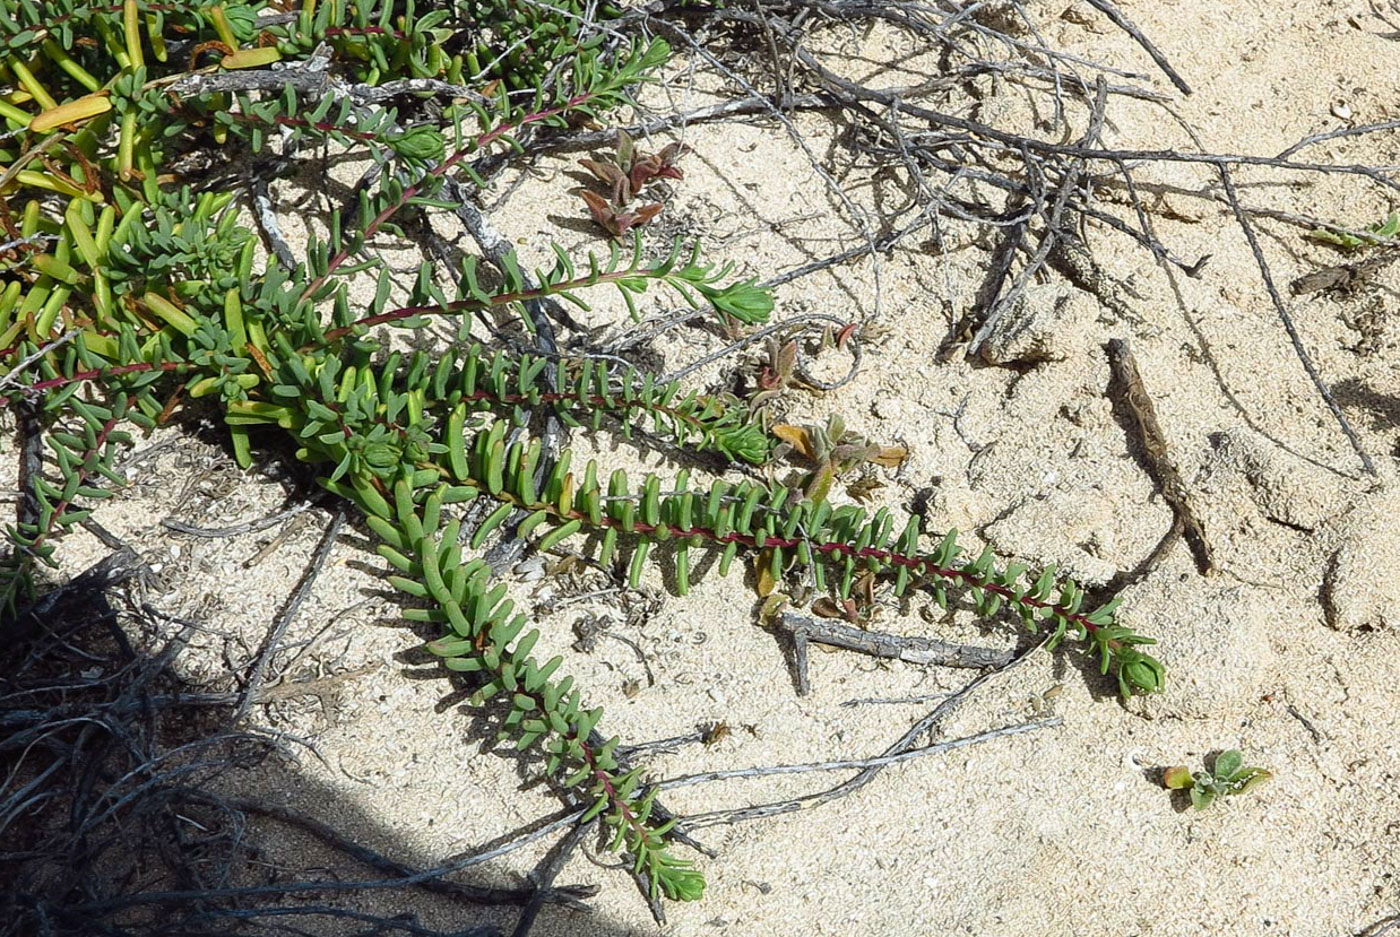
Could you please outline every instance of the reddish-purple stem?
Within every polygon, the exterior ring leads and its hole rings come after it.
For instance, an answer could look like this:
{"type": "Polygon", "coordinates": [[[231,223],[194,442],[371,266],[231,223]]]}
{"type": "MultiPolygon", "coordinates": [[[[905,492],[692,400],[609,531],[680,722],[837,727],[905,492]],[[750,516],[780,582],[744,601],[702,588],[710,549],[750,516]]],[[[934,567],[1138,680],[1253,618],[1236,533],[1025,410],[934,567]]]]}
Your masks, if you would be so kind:
{"type": "MultiPolygon", "coordinates": [[[[586,92],[573,97],[556,107],[525,115],[515,122],[506,122],[489,131],[482,133],[471,142],[459,149],[432,170],[418,183],[405,187],[398,199],[379,213],[365,229],[364,235],[366,239],[374,236],[384,224],[419,192],[427,179],[440,177],[449,171],[469,155],[486,146],[507,133],[533,123],[543,121],[576,107],[596,96],[594,92],[586,92]]],[[[335,270],[349,259],[350,251],[343,247],[330,261],[326,271],[318,277],[304,290],[301,298],[304,302],[318,290],[335,270]]]]}
{"type": "MultiPolygon", "coordinates": [[[[1100,626],[1091,621],[1088,613],[1072,612],[1053,602],[1036,599],[1028,595],[1017,595],[1013,589],[995,582],[983,580],[965,569],[936,566],[923,557],[905,555],[873,547],[857,548],[845,543],[835,541],[814,545],[814,549],[825,554],[862,559],[872,558],[909,569],[919,575],[931,575],[978,587],[1018,604],[1023,604],[1039,610],[1049,609],[1081,626],[1089,633],[1098,631],[1100,626]]],[[[769,536],[760,543],[755,536],[734,531],[722,536],[711,529],[702,527],[683,528],[671,524],[652,525],[634,521],[630,530],[624,530],[619,519],[604,515],[601,526],[628,532],[652,533],[664,528],[671,537],[681,539],[701,537],[719,544],[737,543],[756,549],[794,549],[804,541],[800,539],[769,536]]],[[[548,505],[541,504],[527,507],[541,507],[560,517],[592,523],[588,513],[576,510],[561,513],[548,505]]]]}
{"type": "Polygon", "coordinates": [[[491,295],[488,301],[473,299],[437,304],[403,307],[359,319],[349,325],[326,331],[323,343],[305,346],[300,350],[304,352],[338,339],[360,327],[370,327],[419,315],[452,314],[474,311],[504,305],[511,302],[524,301],[551,296],[573,289],[618,281],[632,277],[653,275],[656,268],[632,269],[578,277],[574,279],[532,289],[491,295]]]}
{"type": "MultiPolygon", "coordinates": [[[[164,362],[156,363],[141,362],[130,364],[79,372],[69,376],[51,378],[23,388],[22,393],[46,390],[74,383],[155,370],[171,372],[190,367],[189,362],[164,362]]],[[[6,406],[14,399],[15,395],[0,396],[0,406],[6,406]]]]}
{"type": "MultiPolygon", "coordinates": [[[[53,532],[54,528],[71,501],[65,498],[57,501],[51,513],[49,523],[46,529],[39,531],[33,542],[29,546],[31,550],[38,548],[53,532]]],[[[94,446],[88,449],[83,456],[84,465],[95,452],[99,457],[104,444],[120,420],[116,415],[106,421],[96,437],[94,446]]],[[[118,411],[124,411],[131,398],[124,398],[114,409],[118,411]]],[[[90,472],[84,471],[81,476],[81,483],[85,483],[91,476],[90,472]]]]}

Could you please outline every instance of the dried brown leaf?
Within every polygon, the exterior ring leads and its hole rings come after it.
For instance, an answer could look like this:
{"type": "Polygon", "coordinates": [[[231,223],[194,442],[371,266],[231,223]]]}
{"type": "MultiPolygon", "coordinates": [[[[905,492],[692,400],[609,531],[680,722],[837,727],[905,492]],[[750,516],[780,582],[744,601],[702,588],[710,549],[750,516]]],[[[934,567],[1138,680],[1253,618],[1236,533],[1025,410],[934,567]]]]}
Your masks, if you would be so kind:
{"type": "Polygon", "coordinates": [[[810,460],[816,458],[814,446],[808,428],[787,424],[775,424],[771,430],[772,434],[787,443],[799,454],[810,460]]]}
{"type": "Polygon", "coordinates": [[[868,503],[873,496],[874,492],[886,486],[881,480],[873,475],[866,475],[847,484],[846,489],[848,494],[856,501],[862,503],[868,503]]]}
{"type": "Polygon", "coordinates": [[[767,596],[762,603],[757,617],[761,623],[770,624],[778,617],[789,603],[788,596],[775,592],[767,596]]]}
{"type": "Polygon", "coordinates": [[[899,466],[908,458],[909,454],[907,447],[901,446],[883,446],[878,448],[878,452],[867,460],[882,466],[894,468],[899,466]]]}
{"type": "Polygon", "coordinates": [[[780,347],[774,358],[774,368],[780,379],[785,383],[790,381],[795,369],[798,351],[796,340],[791,340],[780,347]]]}

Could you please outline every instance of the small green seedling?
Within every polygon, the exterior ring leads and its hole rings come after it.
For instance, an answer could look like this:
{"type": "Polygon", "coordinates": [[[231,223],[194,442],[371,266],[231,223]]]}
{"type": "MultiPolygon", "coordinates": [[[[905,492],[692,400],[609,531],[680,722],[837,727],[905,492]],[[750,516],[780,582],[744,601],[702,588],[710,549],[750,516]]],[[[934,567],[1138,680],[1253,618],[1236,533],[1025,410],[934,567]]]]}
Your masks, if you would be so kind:
{"type": "Polygon", "coordinates": [[[1307,236],[1314,240],[1332,244],[1346,251],[1353,251],[1366,246],[1370,246],[1400,235],[1400,212],[1391,212],[1383,221],[1368,226],[1361,235],[1340,228],[1322,227],[1309,231],[1307,236]]]}
{"type": "Polygon", "coordinates": [[[1218,796],[1241,794],[1266,782],[1272,778],[1272,773],[1264,768],[1242,766],[1243,754],[1235,748],[1219,753],[1215,760],[1213,770],[1193,773],[1183,765],[1166,770],[1163,780],[1166,787],[1173,790],[1189,788],[1191,802],[1196,809],[1206,809],[1218,796]]]}

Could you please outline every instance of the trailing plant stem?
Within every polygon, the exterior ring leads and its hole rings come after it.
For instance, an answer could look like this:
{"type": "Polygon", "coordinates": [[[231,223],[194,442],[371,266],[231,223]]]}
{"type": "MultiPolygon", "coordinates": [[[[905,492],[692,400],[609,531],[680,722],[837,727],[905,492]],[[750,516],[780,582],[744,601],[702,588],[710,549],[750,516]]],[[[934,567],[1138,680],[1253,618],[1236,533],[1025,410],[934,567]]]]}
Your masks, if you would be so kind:
{"type": "MultiPolygon", "coordinates": [[[[842,542],[813,543],[805,538],[773,536],[761,538],[734,530],[720,536],[714,529],[702,527],[684,528],[670,524],[648,524],[636,519],[628,528],[622,521],[604,514],[595,525],[587,512],[576,509],[561,512],[555,504],[543,502],[526,503],[510,491],[504,490],[493,496],[528,511],[543,511],[563,522],[577,521],[586,526],[597,526],[623,533],[654,535],[661,533],[668,539],[679,541],[700,538],[722,546],[732,543],[755,549],[794,549],[807,542],[813,550],[831,556],[850,557],[854,559],[873,559],[909,569],[913,574],[923,577],[931,576],[980,588],[1013,602],[1063,616],[1092,634],[1101,628],[1089,618],[1092,613],[1071,611],[1065,606],[1035,598],[960,568],[937,566],[927,557],[906,555],[889,550],[871,547],[857,548],[842,542]]],[[[463,483],[485,487],[485,482],[466,478],[463,483]]]]}
{"type": "MultiPolygon", "coordinates": [[[[27,542],[17,541],[13,554],[5,559],[10,568],[0,580],[0,615],[7,613],[16,597],[16,592],[26,580],[26,571],[36,558],[41,558],[52,551],[47,546],[47,541],[62,527],[66,526],[65,515],[73,502],[70,498],[60,497],[52,506],[46,522],[27,537],[27,542]]],[[[85,467],[79,473],[79,486],[87,484],[97,472],[86,467],[95,458],[99,458],[122,419],[118,414],[103,423],[96,436],[95,443],[82,453],[82,463],[85,467]]],[[[130,403],[130,398],[121,397],[115,409],[117,414],[122,413],[130,403]]],[[[20,536],[25,536],[24,531],[19,531],[20,536]]]]}
{"type": "MultiPolygon", "coordinates": [[[[166,362],[141,362],[84,371],[40,381],[24,386],[22,394],[54,389],[79,382],[95,382],[108,378],[153,371],[172,373],[182,373],[195,370],[198,366],[190,362],[164,361],[166,362]]],[[[15,395],[0,396],[0,406],[7,406],[15,399],[15,395]]]]}
{"type": "Polygon", "coordinates": [[[532,289],[504,292],[492,295],[486,300],[473,298],[445,303],[402,307],[359,319],[349,325],[326,331],[323,342],[309,344],[300,350],[309,351],[348,336],[360,328],[366,328],[423,315],[445,315],[477,312],[516,303],[551,297],[574,290],[604,284],[613,284],[634,278],[656,278],[664,275],[662,267],[648,267],[594,273],[532,289]]]}
{"type": "MultiPolygon", "coordinates": [[[[588,102],[598,96],[597,92],[585,92],[573,96],[560,105],[524,115],[515,121],[506,121],[479,135],[471,142],[457,150],[428,172],[422,180],[404,188],[400,196],[379,212],[365,228],[363,234],[364,241],[372,238],[382,226],[417,195],[429,179],[440,178],[468,156],[514,130],[555,117],[588,102]]],[[[352,251],[344,247],[331,258],[325,271],[308,285],[302,293],[303,302],[313,296],[333,273],[348,260],[352,251]]]]}

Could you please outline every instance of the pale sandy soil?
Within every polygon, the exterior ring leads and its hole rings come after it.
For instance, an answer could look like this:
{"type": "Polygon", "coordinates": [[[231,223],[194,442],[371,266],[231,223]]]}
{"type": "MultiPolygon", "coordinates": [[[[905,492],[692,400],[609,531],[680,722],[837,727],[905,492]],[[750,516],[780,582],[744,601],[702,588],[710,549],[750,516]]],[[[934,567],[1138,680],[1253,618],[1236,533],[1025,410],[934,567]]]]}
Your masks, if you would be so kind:
{"type": "MultiPolygon", "coordinates": [[[[927,491],[930,534],[954,525],[1008,557],[1061,564],[1092,585],[1144,560],[1172,522],[1107,395],[1106,339],[1129,337],[1169,442],[1211,538],[1221,572],[1201,577],[1183,544],[1123,599],[1123,621],[1157,638],[1170,678],[1165,694],[1126,707],[1074,650],[1040,654],[979,690],[942,731],[950,738],[1030,717],[1050,689],[1063,726],[890,768],[857,794],[815,811],[699,832],[719,857],[701,860],[710,884],[702,903],[668,906],[669,924],[658,930],[628,879],[577,855],[558,880],[601,884],[592,914],[545,911],[536,934],[792,935],[1350,935],[1400,912],[1400,744],[1394,727],[1400,677],[1400,541],[1395,473],[1400,408],[1394,271],[1355,296],[1288,299],[1303,340],[1378,465],[1380,480],[1362,477],[1357,459],[1309,383],[1268,300],[1244,238],[1222,205],[1191,195],[1216,180],[1204,166],[1138,166],[1138,183],[1165,194],[1157,234],[1182,258],[1213,255],[1200,279],[1177,276],[1179,298],[1147,253],[1104,231],[1090,232],[1099,261],[1137,292],[1140,323],[1122,322],[1081,293],[1046,342],[1053,359],[1021,370],[933,360],[937,344],[967,308],[988,254],[971,229],[947,226],[948,252],[934,257],[912,238],[881,261],[877,320],[870,262],[847,265],[779,289],[779,315],[818,311],[879,324],[857,379],[825,397],[793,392],[782,405],[789,421],[839,415],[875,440],[908,445],[910,460],[884,476],[876,501],[903,510],[927,491]],[[1158,783],[1158,769],[1235,746],[1276,774],[1274,784],[1205,812],[1185,811],[1158,783]]],[[[428,866],[558,808],[509,761],[485,755],[442,680],[414,679],[401,654],[417,640],[395,621],[365,534],[348,526],[287,638],[296,679],[362,669],[325,697],[276,704],[259,717],[316,745],[240,779],[247,790],[297,806],[403,860],[428,866]]],[[[923,695],[959,687],[965,673],[877,663],[852,653],[813,654],[811,696],[797,698],[778,643],[755,625],[752,584],[705,573],[682,600],[652,571],[655,609],[622,614],[614,595],[538,609],[543,654],[562,653],[592,702],[606,707],[605,729],[631,742],[678,735],[719,719],[733,727],[726,740],[653,759],[654,774],[872,755],[903,733],[931,704],[841,706],[845,699],[923,695]],[[572,650],[574,623],[595,614],[647,653],[655,685],[625,643],[603,638],[590,654],[572,650]]],[[[1359,0],[1267,4],[1131,0],[1122,6],[1162,48],[1196,92],[1171,105],[1210,151],[1273,155],[1301,137],[1346,125],[1333,111],[1345,103],[1355,124],[1400,118],[1395,42],[1359,0]]],[[[214,446],[170,433],[175,445],[155,457],[104,520],[113,531],[149,548],[171,592],[152,601],[256,647],[315,547],[324,516],[250,570],[242,566],[276,531],[221,542],[183,538],[157,526],[166,515],[210,527],[263,515],[282,505],[282,488],[267,479],[240,478],[214,446]]],[[[754,121],[689,127],[683,139],[695,149],[660,227],[695,238],[751,274],[766,275],[858,243],[851,226],[786,130],[754,121]]],[[[546,262],[549,236],[572,248],[598,247],[597,236],[556,222],[583,218],[566,160],[548,161],[491,216],[529,261],[546,262]]],[[[1247,204],[1364,225],[1397,205],[1355,179],[1241,170],[1237,180],[1247,204]]],[[[1064,0],[1035,8],[1047,43],[1146,73],[1151,63],[1128,39],[1096,19],[1087,27],[1062,18],[1064,0]]],[[[800,795],[835,775],[688,787],[667,800],[687,814],[800,795]]],[[[1157,106],[1115,99],[1105,143],[1126,148],[1193,148],[1188,135],[1157,106]]],[[[1261,240],[1278,284],[1338,259],[1293,227],[1261,221],[1261,240]]],[[[922,597],[883,613],[879,627],[1010,645],[1010,628],[922,618],[922,597]]],[[[1400,164],[1400,135],[1325,142],[1304,153],[1319,161],[1400,164]]],[[[420,894],[392,892],[372,907],[385,914],[412,910],[433,926],[467,926],[476,920],[420,894]]],[[[270,860],[302,873],[327,860],[313,845],[270,827],[257,830],[270,860]]],[[[830,166],[857,204],[873,212],[903,196],[860,166],[830,166]]],[[[216,678],[229,638],[206,633],[181,663],[194,682],[216,678]]],[[[663,368],[675,368],[718,346],[698,331],[660,344],[663,368]]],[[[1002,124],[1024,108],[1014,87],[987,84],[982,117],[1002,124]]],[[[529,848],[492,865],[472,881],[511,881],[540,858],[529,848]]],[[[839,127],[808,113],[793,120],[820,159],[839,127]]],[[[681,74],[653,103],[686,108],[710,101],[681,74]]],[[[888,48],[875,36],[831,39],[876,61],[888,48]]],[[[599,582],[545,578],[556,598],[599,588],[599,582]]],[[[1036,287],[1040,303],[1072,288],[1057,278],[1036,287]]],[[[619,457],[666,472],[674,467],[623,448],[619,457]]],[[[92,547],[77,539],[65,558],[77,570],[92,547]]],[[[618,309],[603,301],[588,322],[617,322],[618,309]]],[[[833,376],[845,365],[833,355],[818,364],[833,376]]],[[[879,85],[877,67],[851,71],[879,85]]]]}

